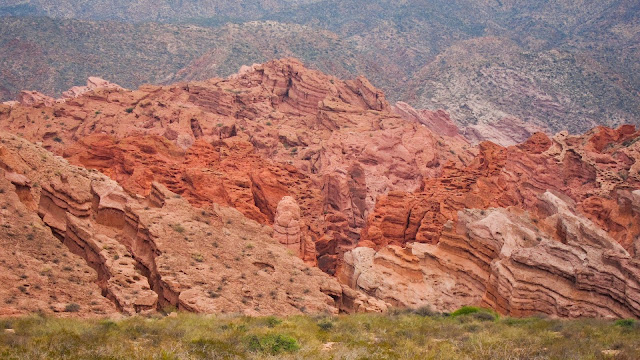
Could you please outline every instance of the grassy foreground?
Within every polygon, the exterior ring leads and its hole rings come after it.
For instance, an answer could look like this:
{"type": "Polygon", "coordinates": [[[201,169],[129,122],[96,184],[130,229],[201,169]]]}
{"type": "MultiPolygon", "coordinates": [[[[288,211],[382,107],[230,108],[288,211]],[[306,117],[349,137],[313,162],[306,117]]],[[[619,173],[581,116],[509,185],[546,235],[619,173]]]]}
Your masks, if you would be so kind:
{"type": "Polygon", "coordinates": [[[310,359],[640,359],[640,326],[633,320],[606,321],[589,319],[568,321],[540,318],[518,319],[494,316],[492,313],[467,309],[445,316],[430,313],[404,312],[383,315],[371,314],[330,317],[297,316],[284,318],[271,317],[257,318],[234,316],[202,316],[191,314],[181,314],[176,317],[132,317],[117,321],[101,320],[63,319],[35,316],[0,320],[0,359],[233,359],[237,358],[310,359]]]}

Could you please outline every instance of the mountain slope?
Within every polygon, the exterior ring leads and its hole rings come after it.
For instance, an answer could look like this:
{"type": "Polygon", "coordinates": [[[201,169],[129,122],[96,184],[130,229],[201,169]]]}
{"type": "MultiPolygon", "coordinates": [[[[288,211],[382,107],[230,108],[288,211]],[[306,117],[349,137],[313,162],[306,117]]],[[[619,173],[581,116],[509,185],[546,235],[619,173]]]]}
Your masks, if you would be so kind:
{"type": "MultiPolygon", "coordinates": [[[[614,125],[640,122],[640,36],[640,3],[620,0],[571,2],[558,0],[537,3],[528,1],[398,1],[326,0],[285,3],[281,1],[259,3],[256,8],[241,8],[247,4],[184,1],[170,5],[179,23],[214,24],[216,28],[152,24],[126,24],[61,20],[4,18],[0,25],[1,71],[0,95],[4,101],[14,98],[19,90],[29,88],[55,94],[84,81],[87,76],[97,75],[129,87],[150,83],[203,79],[231,74],[241,66],[287,56],[301,58],[310,66],[338,76],[365,75],[393,101],[406,101],[416,107],[446,108],[459,125],[497,123],[518,119],[534,123],[552,132],[567,129],[574,133],[586,131],[595,124],[614,125]],[[197,15],[189,11],[198,6],[203,8],[197,15]]],[[[109,13],[89,8],[95,5],[119,11],[118,20],[137,21],[145,14],[129,4],[67,2],[86,13],[69,15],[94,19],[109,13]]],[[[57,5],[47,7],[54,11],[57,5]]]]}
{"type": "Polygon", "coordinates": [[[13,100],[21,90],[36,90],[54,96],[60,96],[61,92],[73,86],[83,84],[88,76],[100,76],[128,88],[134,88],[146,83],[158,83],[181,80],[199,80],[217,76],[226,76],[236,72],[241,66],[267,61],[274,57],[295,56],[306,60],[325,71],[345,75],[353,72],[353,64],[358,63],[354,55],[340,38],[327,31],[315,31],[299,25],[286,25],[275,23],[249,23],[241,25],[232,24],[219,28],[205,28],[188,25],[149,24],[131,24],[108,22],[93,22],[73,20],[54,20],[46,18],[2,18],[0,30],[0,95],[2,100],[13,100]]]}
{"type": "Polygon", "coordinates": [[[95,1],[79,0],[65,0],[52,2],[40,0],[2,0],[0,4],[0,15],[19,16],[46,16],[56,18],[69,18],[93,20],[112,20],[132,22],[162,21],[204,17],[235,18],[245,20],[254,19],[268,13],[294,5],[307,3],[314,0],[244,0],[240,1],[226,0],[205,0],[175,1],[167,0],[155,1],[147,0],[141,1],[135,0],[99,0],[95,1]]]}

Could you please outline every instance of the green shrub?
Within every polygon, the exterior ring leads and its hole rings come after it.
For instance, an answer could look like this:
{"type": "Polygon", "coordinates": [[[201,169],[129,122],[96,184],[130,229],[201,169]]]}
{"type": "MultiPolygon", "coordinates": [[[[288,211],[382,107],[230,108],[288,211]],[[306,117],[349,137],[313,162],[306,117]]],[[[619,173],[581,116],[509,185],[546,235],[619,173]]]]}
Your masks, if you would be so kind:
{"type": "Polygon", "coordinates": [[[262,336],[252,335],[246,338],[247,347],[250,352],[259,352],[272,355],[276,355],[285,352],[294,352],[300,349],[300,346],[295,338],[287,335],[279,334],[267,334],[269,335],[262,336]]]}
{"type": "Polygon", "coordinates": [[[464,306],[459,309],[455,311],[450,314],[451,317],[455,317],[459,316],[473,314],[485,310],[478,307],[468,306],[464,306]]]}
{"type": "Polygon", "coordinates": [[[318,322],[318,325],[322,331],[329,331],[334,328],[334,324],[331,320],[327,319],[323,319],[318,322]]]}
{"type": "Polygon", "coordinates": [[[496,318],[497,317],[493,314],[489,312],[486,312],[482,311],[480,312],[474,313],[473,316],[476,319],[483,321],[494,321],[496,318]]]}
{"type": "Polygon", "coordinates": [[[636,325],[636,321],[633,319],[622,319],[615,321],[615,325],[618,326],[626,328],[631,328],[635,326],[636,325]]]}
{"type": "Polygon", "coordinates": [[[412,309],[404,308],[399,308],[393,307],[395,308],[390,308],[387,312],[387,314],[393,316],[397,316],[411,314],[413,310],[412,309]]]}
{"type": "Polygon", "coordinates": [[[129,107],[131,108],[127,108],[125,111],[128,113],[132,113],[134,109],[133,107],[129,107]]]}
{"type": "Polygon", "coordinates": [[[413,310],[413,313],[417,315],[425,317],[429,316],[433,316],[437,314],[431,309],[432,308],[428,305],[424,305],[413,310]]]}
{"type": "Polygon", "coordinates": [[[282,323],[283,322],[279,319],[273,316],[268,316],[270,317],[265,318],[266,323],[269,328],[273,328],[282,323]]]}

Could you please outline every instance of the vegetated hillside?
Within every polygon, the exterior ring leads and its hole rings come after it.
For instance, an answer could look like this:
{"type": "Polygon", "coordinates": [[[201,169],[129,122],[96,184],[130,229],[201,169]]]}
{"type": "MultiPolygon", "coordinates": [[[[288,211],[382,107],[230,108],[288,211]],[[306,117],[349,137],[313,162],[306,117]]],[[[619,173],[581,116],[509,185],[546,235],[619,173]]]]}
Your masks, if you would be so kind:
{"type": "Polygon", "coordinates": [[[118,82],[127,87],[149,82],[154,83],[163,81],[215,43],[216,39],[212,29],[153,24],[131,24],[107,22],[90,22],[74,20],[54,20],[47,18],[3,18],[0,24],[0,55],[2,67],[0,81],[0,92],[4,99],[13,99],[20,90],[27,89],[38,90],[55,96],[72,86],[84,84],[88,76],[96,75],[118,82]]]}
{"type": "Polygon", "coordinates": [[[417,107],[439,107],[451,110],[453,119],[462,125],[498,121],[505,117],[515,117],[545,125],[552,131],[568,129],[574,132],[584,132],[595,123],[613,126],[626,122],[638,123],[640,118],[640,81],[638,63],[640,44],[640,3],[624,1],[588,1],[579,3],[563,1],[538,2],[522,1],[509,2],[453,1],[406,1],[400,2],[374,1],[364,4],[357,0],[338,1],[328,0],[297,7],[272,16],[276,20],[303,23],[329,29],[358,44],[358,48],[370,62],[362,68],[375,84],[387,91],[390,99],[407,101],[417,107]]]}
{"type": "Polygon", "coordinates": [[[54,20],[47,18],[2,18],[0,29],[0,100],[13,100],[21,90],[36,90],[56,97],[72,86],[84,84],[88,76],[99,76],[131,89],[146,83],[162,83],[170,80],[199,79],[229,75],[236,72],[240,66],[263,62],[273,58],[295,56],[316,65],[319,69],[343,75],[355,72],[353,68],[357,61],[341,39],[328,31],[317,31],[298,25],[288,25],[273,23],[250,23],[239,25],[231,24],[218,28],[205,28],[188,25],[182,26],[156,23],[134,24],[69,20],[54,20]],[[197,74],[191,69],[198,69],[197,74]]]}
{"type": "MultiPolygon", "coordinates": [[[[447,1],[326,0],[289,2],[278,1],[249,6],[243,3],[226,4],[185,1],[169,6],[175,15],[159,16],[160,20],[219,27],[214,30],[164,25],[130,25],[41,20],[27,23],[13,19],[3,21],[0,41],[8,60],[3,61],[2,70],[6,84],[0,84],[0,96],[5,100],[13,98],[19,89],[28,88],[58,93],[92,75],[98,75],[130,88],[145,82],[155,83],[170,80],[199,80],[234,73],[239,66],[289,56],[300,58],[309,66],[340,76],[364,74],[393,101],[406,101],[417,107],[449,109],[458,125],[503,121],[515,118],[537,123],[552,132],[568,129],[574,132],[584,132],[597,123],[611,126],[640,122],[640,43],[640,4],[632,1],[584,1],[579,3],[557,0],[548,2],[455,0],[447,1]],[[202,8],[198,13],[189,12],[192,7],[202,8]],[[59,22],[65,31],[54,29],[59,22]]],[[[127,3],[109,6],[99,3],[76,4],[66,16],[140,22],[142,14],[127,3]],[[100,6],[112,9],[129,9],[112,18],[100,6]]],[[[65,6],[21,2],[23,6],[4,13],[25,14],[25,6],[34,6],[50,16],[65,6]]]]}
{"type": "Polygon", "coordinates": [[[403,92],[404,98],[422,108],[444,108],[451,112],[451,116],[462,126],[479,122],[492,122],[500,118],[516,117],[531,123],[543,126],[554,132],[567,129],[573,133],[601,124],[614,127],[626,123],[638,123],[640,116],[638,92],[627,86],[620,75],[608,72],[597,61],[586,54],[562,49],[538,50],[527,50],[508,38],[484,37],[460,42],[448,48],[416,73],[403,92]]]}
{"type": "Polygon", "coordinates": [[[198,0],[182,1],[162,0],[158,1],[150,0],[99,0],[95,1],[79,0],[64,0],[58,1],[36,0],[1,0],[0,5],[0,15],[21,16],[46,16],[56,18],[68,18],[98,20],[114,20],[130,22],[157,21],[177,20],[187,18],[214,17],[222,19],[241,19],[245,20],[257,18],[270,12],[275,11],[295,5],[308,3],[315,0],[198,0]]]}
{"type": "Polygon", "coordinates": [[[311,67],[336,76],[347,77],[360,73],[361,65],[367,59],[355,50],[353,45],[332,32],[294,24],[285,24],[272,21],[260,22],[255,21],[242,24],[229,24],[221,27],[215,32],[217,39],[215,46],[175,74],[171,81],[203,80],[215,77],[225,77],[237,72],[242,65],[249,65],[266,62],[273,59],[292,57],[300,59],[311,67]]]}

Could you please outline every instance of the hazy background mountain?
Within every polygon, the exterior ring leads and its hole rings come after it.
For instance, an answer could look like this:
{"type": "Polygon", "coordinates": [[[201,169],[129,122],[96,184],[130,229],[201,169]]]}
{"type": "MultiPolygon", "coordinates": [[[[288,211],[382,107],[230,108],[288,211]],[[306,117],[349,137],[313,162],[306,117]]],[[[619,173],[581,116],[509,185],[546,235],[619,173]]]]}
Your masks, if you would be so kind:
{"type": "Polygon", "coordinates": [[[45,16],[55,18],[98,20],[113,20],[129,22],[172,21],[183,19],[201,18],[240,19],[246,20],[258,18],[267,14],[293,6],[310,3],[315,0],[58,0],[54,1],[44,0],[2,0],[0,4],[0,15],[19,16],[45,16]]]}
{"type": "Polygon", "coordinates": [[[21,89],[33,89],[56,96],[72,86],[86,83],[87,76],[99,76],[129,88],[134,88],[145,83],[164,83],[179,80],[203,79],[237,72],[240,66],[282,57],[296,57],[313,64],[320,70],[337,74],[349,75],[357,72],[352,65],[359,62],[353,55],[351,48],[338,36],[327,31],[310,29],[302,25],[267,22],[253,22],[241,24],[229,24],[214,28],[156,23],[137,23],[101,22],[35,17],[5,17],[0,24],[0,95],[4,100],[14,98],[21,89]]]}
{"type": "Polygon", "coordinates": [[[310,66],[340,76],[365,75],[392,100],[404,100],[419,107],[448,109],[459,124],[498,121],[506,117],[516,117],[557,130],[583,131],[597,124],[640,123],[640,17],[640,1],[619,0],[595,1],[452,0],[418,1],[353,0],[299,1],[272,0],[256,1],[64,1],[52,3],[35,1],[0,1],[0,14],[9,15],[0,25],[0,95],[4,100],[14,97],[21,88],[29,88],[57,95],[70,86],[83,83],[87,75],[98,75],[130,88],[142,83],[200,79],[231,74],[241,65],[287,56],[299,57],[310,66]],[[95,22],[107,19],[120,22],[95,22]],[[56,17],[55,20],[32,15],[56,17]],[[159,20],[164,23],[140,23],[159,20]],[[61,18],[90,19],[82,21],[61,18]]]}

